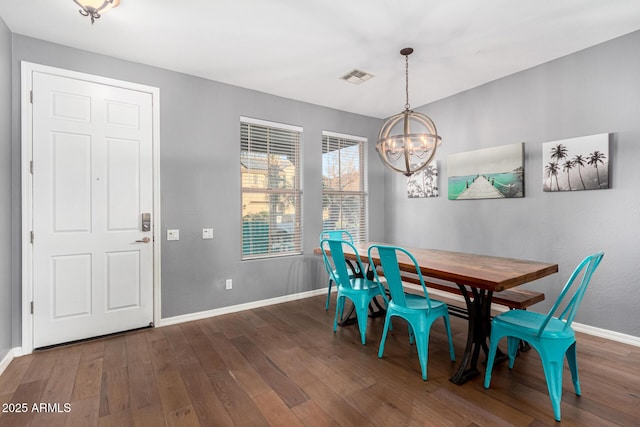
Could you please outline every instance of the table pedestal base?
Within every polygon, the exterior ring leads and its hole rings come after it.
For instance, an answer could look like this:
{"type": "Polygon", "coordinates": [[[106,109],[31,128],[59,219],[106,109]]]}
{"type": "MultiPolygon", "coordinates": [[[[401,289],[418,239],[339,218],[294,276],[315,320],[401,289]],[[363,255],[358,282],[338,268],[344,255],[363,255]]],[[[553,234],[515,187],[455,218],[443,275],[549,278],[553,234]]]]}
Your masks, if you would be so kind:
{"type": "MultiPolygon", "coordinates": [[[[487,342],[490,336],[491,320],[491,306],[492,292],[481,289],[473,288],[467,289],[464,285],[458,284],[466,303],[468,315],[468,331],[466,347],[461,363],[455,375],[449,380],[457,385],[461,385],[481,374],[477,367],[480,352],[481,348],[487,356],[488,348],[487,342]]],[[[498,354],[496,358],[496,362],[507,357],[503,354],[498,354]]]]}

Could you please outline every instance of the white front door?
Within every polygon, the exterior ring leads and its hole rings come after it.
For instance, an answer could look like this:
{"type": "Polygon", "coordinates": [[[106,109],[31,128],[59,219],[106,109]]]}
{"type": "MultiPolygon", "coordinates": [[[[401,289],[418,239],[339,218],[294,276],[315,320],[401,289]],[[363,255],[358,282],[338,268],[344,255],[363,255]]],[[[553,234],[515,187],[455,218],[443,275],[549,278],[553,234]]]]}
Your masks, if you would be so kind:
{"type": "Polygon", "coordinates": [[[153,322],[153,119],[151,94],[119,87],[34,71],[32,75],[32,136],[33,170],[32,174],[33,284],[33,348],[46,346],[146,326],[153,322]]]}

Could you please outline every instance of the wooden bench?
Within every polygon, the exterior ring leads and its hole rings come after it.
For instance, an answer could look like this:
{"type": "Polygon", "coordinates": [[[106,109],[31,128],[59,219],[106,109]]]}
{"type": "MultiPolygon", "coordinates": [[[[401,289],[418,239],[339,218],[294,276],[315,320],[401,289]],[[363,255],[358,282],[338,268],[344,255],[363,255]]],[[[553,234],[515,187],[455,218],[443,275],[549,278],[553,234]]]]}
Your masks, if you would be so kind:
{"type": "MultiPolygon", "coordinates": [[[[499,305],[507,307],[511,310],[516,309],[526,310],[528,307],[545,299],[544,293],[520,288],[512,288],[499,292],[494,292],[491,299],[492,305],[499,305]]],[[[402,271],[401,276],[403,283],[414,285],[410,287],[404,286],[407,291],[414,294],[423,294],[420,280],[417,274],[402,271]]],[[[430,281],[425,280],[426,287],[462,296],[462,292],[457,285],[430,281]]],[[[448,309],[450,315],[465,319],[469,318],[467,309],[458,305],[447,303],[448,309]]],[[[519,345],[519,353],[528,351],[530,348],[529,342],[521,341],[519,345]]],[[[370,265],[367,270],[366,274],[369,279],[373,279],[373,273],[370,265]]],[[[377,271],[379,276],[383,277],[384,273],[381,267],[377,266],[377,271]]],[[[376,303],[379,309],[376,315],[382,314],[382,308],[376,303]]]]}
{"type": "MultiPolygon", "coordinates": [[[[508,307],[510,309],[521,309],[526,310],[528,307],[545,299],[544,293],[525,289],[513,288],[492,294],[492,304],[495,304],[508,307]]],[[[428,281],[424,280],[427,287],[447,292],[458,295],[463,295],[458,286],[454,285],[428,281]]],[[[403,272],[402,277],[402,281],[420,286],[420,281],[417,275],[403,272]]],[[[466,308],[460,307],[454,305],[450,305],[450,314],[459,317],[467,318],[466,308]]],[[[420,293],[420,290],[409,289],[410,290],[420,293]]],[[[378,273],[381,274],[381,269],[378,269],[378,273]]]]}

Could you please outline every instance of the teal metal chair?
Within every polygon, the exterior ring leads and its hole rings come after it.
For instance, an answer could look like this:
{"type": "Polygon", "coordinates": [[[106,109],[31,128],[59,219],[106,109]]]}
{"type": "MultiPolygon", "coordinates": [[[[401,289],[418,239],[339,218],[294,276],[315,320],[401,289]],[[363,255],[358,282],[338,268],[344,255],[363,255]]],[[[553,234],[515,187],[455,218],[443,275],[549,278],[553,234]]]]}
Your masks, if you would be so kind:
{"type": "Polygon", "coordinates": [[[555,303],[546,315],[523,310],[513,310],[500,314],[493,319],[484,387],[489,389],[498,343],[503,337],[507,337],[509,368],[513,367],[520,340],[524,340],[539,352],[553,409],[555,419],[560,422],[561,416],[560,406],[562,393],[563,362],[566,355],[576,395],[581,395],[578,374],[575,333],[571,326],[580,303],[593,274],[604,256],[602,251],[584,259],[576,268],[565,285],[555,303]],[[562,308],[560,316],[553,316],[562,308]]]}
{"type": "MultiPolygon", "coordinates": [[[[391,298],[387,305],[387,310],[383,333],[377,357],[382,358],[386,339],[388,331],[391,327],[391,320],[394,316],[399,317],[407,321],[409,325],[409,338],[410,344],[416,343],[423,381],[427,379],[428,346],[431,326],[436,319],[443,318],[448,338],[450,357],[451,361],[455,361],[455,355],[452,338],[447,304],[430,298],[417,262],[413,255],[403,248],[394,246],[372,245],[368,251],[368,257],[372,260],[373,252],[377,250],[381,263],[382,269],[391,298]],[[402,282],[398,260],[398,253],[404,253],[413,264],[423,289],[424,296],[405,293],[402,282]]],[[[382,286],[378,271],[374,268],[374,275],[377,282],[382,286]]]]}
{"type": "Polygon", "coordinates": [[[355,309],[362,344],[366,344],[366,332],[368,317],[369,304],[371,300],[378,296],[382,296],[386,306],[387,299],[384,293],[384,289],[380,287],[377,281],[370,280],[360,274],[354,277],[350,277],[347,261],[344,254],[344,249],[347,248],[356,254],[356,264],[355,269],[360,272],[364,271],[360,257],[354,245],[348,241],[342,240],[337,240],[325,239],[321,241],[321,248],[323,248],[323,255],[325,262],[329,267],[330,275],[337,285],[337,299],[333,331],[337,332],[338,320],[342,318],[344,311],[345,299],[347,298],[352,301],[355,309]],[[330,255],[325,251],[328,247],[330,255]],[[333,259],[333,265],[330,263],[333,259]]]}
{"type": "MultiPolygon", "coordinates": [[[[323,230],[320,234],[320,244],[322,247],[322,241],[326,239],[337,240],[344,240],[348,241],[353,244],[354,242],[352,235],[346,230],[323,230]]],[[[334,280],[330,270],[330,266],[325,257],[325,267],[329,275],[328,286],[328,290],[325,308],[328,311],[330,303],[331,291],[334,280]]],[[[352,277],[356,274],[353,270],[353,265],[349,265],[349,277],[352,277]]],[[[334,271],[334,275],[338,273],[334,271]]]]}

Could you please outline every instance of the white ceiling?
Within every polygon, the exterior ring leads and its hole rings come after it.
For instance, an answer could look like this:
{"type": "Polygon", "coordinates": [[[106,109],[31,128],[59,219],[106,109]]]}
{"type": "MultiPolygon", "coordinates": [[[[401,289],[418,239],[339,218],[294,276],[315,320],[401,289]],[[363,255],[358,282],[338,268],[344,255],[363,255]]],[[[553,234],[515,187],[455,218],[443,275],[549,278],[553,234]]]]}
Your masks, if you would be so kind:
{"type": "Polygon", "coordinates": [[[202,77],[289,98],[383,119],[402,110],[405,104],[404,59],[399,53],[401,48],[412,47],[416,50],[409,58],[411,105],[416,107],[640,29],[640,0],[249,0],[121,0],[120,6],[108,12],[92,26],[88,18],[81,17],[73,0],[0,0],[0,15],[12,32],[81,49],[202,77]],[[375,77],[360,85],[353,85],[338,78],[355,68],[372,73],[375,77]]]}

